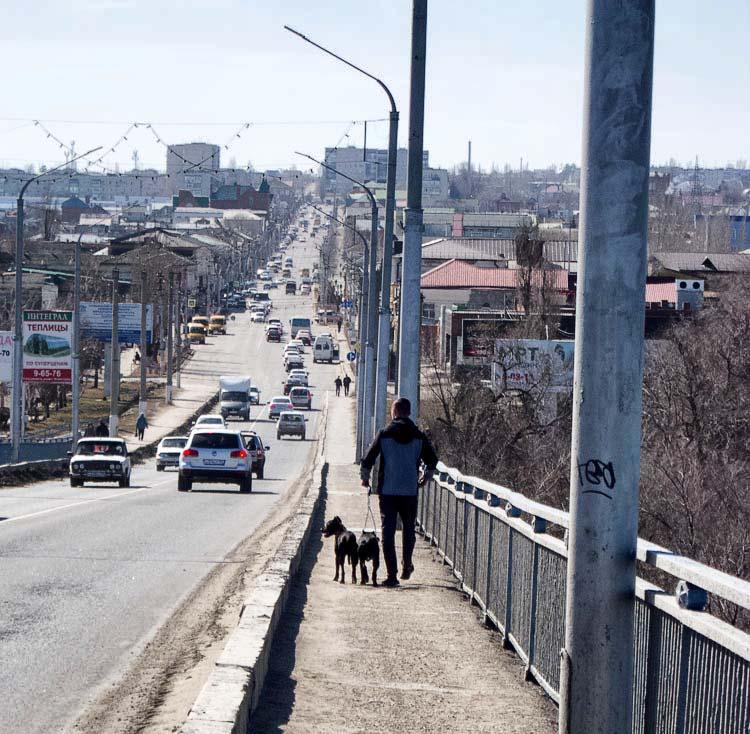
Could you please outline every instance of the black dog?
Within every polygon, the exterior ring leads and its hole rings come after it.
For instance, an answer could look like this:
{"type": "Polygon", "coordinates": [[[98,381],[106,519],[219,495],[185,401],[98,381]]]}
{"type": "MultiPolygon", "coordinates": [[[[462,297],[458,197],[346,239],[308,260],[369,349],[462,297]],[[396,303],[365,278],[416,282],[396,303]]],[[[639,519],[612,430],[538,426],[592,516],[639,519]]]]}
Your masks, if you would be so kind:
{"type": "Polygon", "coordinates": [[[352,583],[356,584],[356,569],[358,558],[358,551],[356,535],[352,532],[348,531],[339,517],[335,516],[333,519],[327,522],[323,529],[323,536],[328,537],[335,535],[335,549],[334,547],[336,569],[334,581],[340,581],[341,585],[345,583],[345,569],[347,557],[352,568],[352,583]],[[339,570],[342,572],[339,580],[339,570]]]}
{"type": "Polygon", "coordinates": [[[365,564],[368,560],[372,562],[372,576],[373,586],[378,586],[377,579],[377,573],[379,568],[380,558],[380,549],[378,536],[371,532],[363,532],[359,542],[358,550],[361,584],[364,585],[368,582],[368,572],[365,564]]]}

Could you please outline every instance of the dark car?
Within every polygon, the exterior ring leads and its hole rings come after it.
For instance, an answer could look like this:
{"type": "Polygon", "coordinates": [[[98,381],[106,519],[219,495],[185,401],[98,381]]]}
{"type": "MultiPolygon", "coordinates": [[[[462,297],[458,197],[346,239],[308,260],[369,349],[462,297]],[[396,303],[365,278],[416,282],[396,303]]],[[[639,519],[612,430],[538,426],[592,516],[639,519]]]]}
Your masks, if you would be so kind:
{"type": "Polygon", "coordinates": [[[285,292],[288,296],[290,294],[295,296],[297,288],[296,286],[296,282],[292,281],[288,281],[285,286],[285,292]]]}
{"type": "Polygon", "coordinates": [[[301,377],[297,376],[290,376],[283,383],[283,391],[284,395],[289,395],[291,390],[295,387],[299,386],[303,386],[303,381],[301,377]]]}
{"type": "Polygon", "coordinates": [[[304,362],[301,356],[290,355],[285,364],[285,369],[287,373],[294,369],[300,369],[304,368],[304,362]]]}
{"type": "Polygon", "coordinates": [[[266,332],[266,342],[281,342],[281,330],[271,327],[266,332]]]}
{"type": "Polygon", "coordinates": [[[258,479],[263,479],[264,475],[264,470],[266,458],[266,451],[270,450],[270,447],[264,445],[261,438],[253,431],[242,431],[241,434],[246,447],[250,454],[252,461],[252,470],[258,479]]]}

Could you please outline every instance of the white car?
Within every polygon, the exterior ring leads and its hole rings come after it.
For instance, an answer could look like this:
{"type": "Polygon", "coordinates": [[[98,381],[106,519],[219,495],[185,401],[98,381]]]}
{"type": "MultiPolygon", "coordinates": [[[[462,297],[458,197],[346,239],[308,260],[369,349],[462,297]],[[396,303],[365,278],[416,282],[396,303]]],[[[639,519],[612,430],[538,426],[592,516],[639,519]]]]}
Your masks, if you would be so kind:
{"type": "Polygon", "coordinates": [[[265,320],[265,312],[258,310],[251,312],[251,323],[263,323],[265,320]]]}
{"type": "Polygon", "coordinates": [[[180,455],[188,440],[186,436],[168,436],[161,439],[157,447],[156,454],[156,467],[157,471],[163,471],[168,467],[178,467],[180,455]]]}
{"type": "Polygon", "coordinates": [[[288,379],[294,379],[299,384],[306,387],[309,386],[309,375],[306,369],[293,369],[289,371],[288,379]]]}
{"type": "Polygon", "coordinates": [[[191,432],[202,428],[213,429],[226,429],[227,425],[225,419],[219,414],[207,414],[201,416],[196,420],[191,429],[191,432]]]}
{"type": "Polygon", "coordinates": [[[113,482],[118,483],[120,487],[130,487],[131,465],[125,440],[120,438],[81,438],[76,445],[75,451],[70,453],[69,471],[70,487],[82,487],[85,482],[113,482]]]}
{"type": "Polygon", "coordinates": [[[194,481],[217,483],[235,483],[239,485],[239,491],[243,493],[252,491],[252,458],[239,432],[224,429],[196,430],[191,433],[179,459],[178,491],[191,491],[194,481]]]}
{"type": "Polygon", "coordinates": [[[288,346],[296,347],[301,354],[305,353],[304,343],[300,339],[296,338],[289,341],[288,346]]]}
{"type": "Polygon", "coordinates": [[[283,396],[276,396],[272,398],[269,404],[269,418],[277,417],[284,411],[293,410],[293,406],[289,397],[281,395],[283,396]]]}
{"type": "Polygon", "coordinates": [[[301,356],[301,352],[296,346],[287,344],[284,349],[282,356],[284,359],[290,355],[301,356]]]}

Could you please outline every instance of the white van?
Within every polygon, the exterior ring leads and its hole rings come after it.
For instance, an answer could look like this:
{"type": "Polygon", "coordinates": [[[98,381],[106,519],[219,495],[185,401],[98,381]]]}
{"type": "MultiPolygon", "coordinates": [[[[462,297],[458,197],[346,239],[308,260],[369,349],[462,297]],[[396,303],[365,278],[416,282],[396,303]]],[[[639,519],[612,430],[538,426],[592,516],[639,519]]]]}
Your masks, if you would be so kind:
{"type": "Polygon", "coordinates": [[[313,362],[327,362],[332,363],[334,355],[334,348],[332,336],[327,335],[319,335],[315,340],[313,350],[313,362]]]}

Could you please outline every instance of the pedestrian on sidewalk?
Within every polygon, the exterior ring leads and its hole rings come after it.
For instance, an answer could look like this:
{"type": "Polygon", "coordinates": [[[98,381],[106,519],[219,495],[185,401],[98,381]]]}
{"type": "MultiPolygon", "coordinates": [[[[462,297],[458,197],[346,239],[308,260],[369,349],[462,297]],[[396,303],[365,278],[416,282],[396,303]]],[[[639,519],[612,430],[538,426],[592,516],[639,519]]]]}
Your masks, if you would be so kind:
{"type": "Polygon", "coordinates": [[[351,383],[351,379],[348,374],[346,374],[343,379],[344,395],[347,396],[349,395],[349,390],[351,383]]]}
{"type": "Polygon", "coordinates": [[[411,407],[408,398],[400,397],[394,401],[391,411],[392,421],[380,431],[362,460],[360,473],[363,487],[370,488],[370,473],[379,456],[378,485],[376,492],[379,496],[383,550],[387,576],[382,585],[389,587],[398,586],[395,534],[398,516],[402,522],[402,568],[401,579],[409,579],[414,570],[412,559],[415,542],[415,526],[417,514],[418,486],[430,478],[437,465],[437,456],[428,439],[410,419],[411,407]],[[420,466],[424,462],[425,470],[420,480],[420,466]]]}
{"type": "Polygon", "coordinates": [[[341,331],[343,321],[340,315],[337,320],[338,333],[342,332],[341,331]]]}
{"type": "Polygon", "coordinates": [[[146,418],[145,414],[141,412],[136,422],[136,426],[135,435],[139,440],[143,440],[144,436],[145,430],[148,426],[147,418],[146,418]]]}
{"type": "Polygon", "coordinates": [[[343,384],[340,376],[337,376],[334,382],[335,388],[335,392],[336,396],[340,396],[340,393],[342,385],[343,384]]]}

